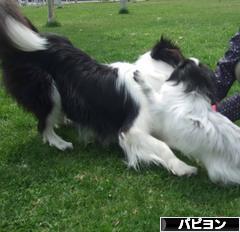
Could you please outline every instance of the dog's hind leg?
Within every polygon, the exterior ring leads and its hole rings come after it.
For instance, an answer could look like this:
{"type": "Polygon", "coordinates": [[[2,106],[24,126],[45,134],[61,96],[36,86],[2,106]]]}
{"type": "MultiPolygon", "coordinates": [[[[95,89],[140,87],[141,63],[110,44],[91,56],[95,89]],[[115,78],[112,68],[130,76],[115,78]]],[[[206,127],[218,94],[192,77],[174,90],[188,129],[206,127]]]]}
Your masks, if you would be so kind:
{"type": "Polygon", "coordinates": [[[185,175],[189,176],[197,173],[197,168],[188,165],[176,157],[167,144],[157,139],[135,127],[136,128],[132,127],[128,132],[121,132],[119,135],[119,143],[122,148],[125,152],[127,157],[128,166],[132,167],[137,169],[140,162],[148,164],[152,163],[157,165],[161,165],[168,169],[174,174],[178,176],[182,176],[185,175]]]}
{"type": "Polygon", "coordinates": [[[58,123],[59,120],[62,115],[61,106],[61,98],[58,91],[54,85],[53,84],[52,93],[52,98],[53,106],[51,112],[50,112],[45,120],[44,125],[45,126],[42,133],[43,137],[43,141],[49,143],[50,146],[54,146],[60,150],[72,149],[73,147],[72,143],[64,141],[63,139],[56,134],[54,130],[54,126],[58,123]]]}

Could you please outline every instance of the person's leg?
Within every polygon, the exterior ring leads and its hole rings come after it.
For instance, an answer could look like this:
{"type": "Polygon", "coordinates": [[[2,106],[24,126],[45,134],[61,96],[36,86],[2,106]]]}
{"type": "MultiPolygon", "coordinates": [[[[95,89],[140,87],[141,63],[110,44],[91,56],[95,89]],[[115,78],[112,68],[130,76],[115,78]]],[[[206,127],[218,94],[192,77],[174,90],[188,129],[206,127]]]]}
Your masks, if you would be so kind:
{"type": "Polygon", "coordinates": [[[216,88],[216,97],[218,102],[213,108],[228,118],[232,121],[236,121],[240,119],[240,94],[236,94],[232,96],[225,99],[229,90],[236,79],[236,66],[240,59],[240,31],[231,38],[229,44],[229,48],[226,52],[223,58],[218,61],[215,73],[215,77],[214,81],[216,88]]]}
{"type": "Polygon", "coordinates": [[[236,80],[235,71],[235,67],[240,58],[240,32],[237,32],[231,39],[229,45],[230,45],[228,50],[225,54],[223,58],[218,61],[215,73],[215,77],[214,81],[216,85],[216,93],[218,101],[220,101],[224,98],[225,98],[234,81],[236,80]]]}
{"type": "Polygon", "coordinates": [[[236,94],[230,97],[226,98],[220,102],[216,105],[216,111],[217,111],[222,114],[228,118],[232,121],[234,122],[240,119],[240,94],[236,94]]]}

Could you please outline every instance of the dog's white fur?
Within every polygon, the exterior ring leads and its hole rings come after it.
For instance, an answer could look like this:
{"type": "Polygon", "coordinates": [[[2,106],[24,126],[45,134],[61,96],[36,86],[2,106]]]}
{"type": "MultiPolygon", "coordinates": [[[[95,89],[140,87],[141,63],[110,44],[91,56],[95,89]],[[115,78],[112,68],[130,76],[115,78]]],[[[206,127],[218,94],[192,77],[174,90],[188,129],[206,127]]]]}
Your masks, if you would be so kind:
{"type": "MultiPolygon", "coordinates": [[[[162,77],[158,77],[157,72],[157,65],[152,58],[152,63],[156,68],[148,75],[147,71],[143,68],[144,66],[133,65],[128,63],[115,63],[110,66],[119,68],[119,80],[118,87],[124,83],[125,86],[135,100],[141,105],[141,109],[139,114],[133,125],[127,133],[121,133],[119,137],[119,143],[122,148],[127,156],[128,166],[136,169],[141,162],[149,164],[152,163],[159,165],[160,164],[169,170],[174,174],[179,176],[186,175],[191,175],[197,172],[196,168],[188,165],[183,162],[176,157],[167,144],[157,139],[151,135],[156,121],[153,121],[152,115],[150,113],[149,109],[149,105],[146,99],[141,90],[134,80],[133,77],[136,69],[140,69],[145,73],[144,77],[156,82],[157,78],[162,84],[167,78],[167,71],[170,73],[171,74],[173,70],[169,65],[163,62],[159,62],[159,74],[161,69],[164,71],[162,77]],[[164,68],[168,69],[165,71],[164,68]]],[[[144,59],[148,56],[150,57],[150,53],[146,53],[144,59]]],[[[162,85],[158,84],[157,89],[161,86],[162,85]]],[[[150,65],[151,60],[148,60],[150,65]]]]}
{"type": "Polygon", "coordinates": [[[23,51],[29,52],[39,50],[45,50],[47,46],[47,41],[46,39],[41,37],[36,33],[19,22],[14,19],[13,17],[9,16],[8,16],[5,21],[7,30],[6,32],[9,37],[13,39],[12,41],[16,47],[23,51]]]}
{"type": "Polygon", "coordinates": [[[156,91],[159,91],[164,82],[168,79],[174,70],[174,68],[170,65],[165,62],[160,60],[156,60],[152,58],[149,51],[139,57],[137,61],[135,63],[136,69],[140,71],[142,75],[148,82],[156,91]]]}
{"type": "Polygon", "coordinates": [[[154,133],[157,137],[165,142],[171,147],[179,150],[186,155],[202,162],[206,168],[210,179],[215,182],[220,182],[225,184],[230,183],[235,183],[240,184],[240,128],[238,127],[228,119],[219,113],[212,110],[210,103],[208,98],[196,92],[185,93],[185,88],[184,84],[175,85],[175,83],[168,81],[164,83],[160,91],[156,92],[139,74],[137,80],[148,99],[153,117],[153,122],[155,122],[154,133]]]}

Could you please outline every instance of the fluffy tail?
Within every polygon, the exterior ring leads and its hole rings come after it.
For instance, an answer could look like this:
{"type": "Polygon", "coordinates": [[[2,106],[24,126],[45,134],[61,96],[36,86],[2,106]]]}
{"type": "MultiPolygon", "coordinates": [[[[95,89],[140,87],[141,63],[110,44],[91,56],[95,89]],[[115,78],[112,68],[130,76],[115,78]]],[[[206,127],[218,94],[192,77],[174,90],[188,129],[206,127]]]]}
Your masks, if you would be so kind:
{"type": "Polygon", "coordinates": [[[202,160],[206,166],[208,170],[209,177],[215,182],[221,182],[225,184],[240,184],[240,128],[229,120],[229,119],[219,113],[213,112],[209,112],[208,119],[205,123],[205,147],[208,145],[209,147],[209,154],[202,154],[202,160]]]}
{"type": "Polygon", "coordinates": [[[9,50],[18,50],[26,52],[31,52],[35,51],[44,50],[47,48],[47,39],[41,37],[36,31],[36,30],[27,18],[22,15],[16,3],[16,1],[12,0],[0,0],[0,53],[9,52],[9,50]]]}

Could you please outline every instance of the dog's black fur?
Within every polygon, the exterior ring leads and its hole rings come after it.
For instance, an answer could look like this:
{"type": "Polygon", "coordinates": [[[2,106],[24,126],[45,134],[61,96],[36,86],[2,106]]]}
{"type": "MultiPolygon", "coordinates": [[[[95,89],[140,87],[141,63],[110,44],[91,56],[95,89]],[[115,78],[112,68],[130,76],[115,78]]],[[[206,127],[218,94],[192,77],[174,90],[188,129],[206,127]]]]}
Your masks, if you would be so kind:
{"type": "Polygon", "coordinates": [[[53,82],[55,84],[60,94],[62,101],[62,109],[68,118],[82,126],[92,129],[101,137],[112,136],[117,134],[119,130],[127,130],[132,123],[138,113],[139,107],[133,100],[123,85],[120,91],[116,91],[116,83],[118,76],[118,70],[99,64],[84,53],[78,49],[67,43],[61,37],[54,35],[48,35],[49,49],[41,52],[27,53],[21,52],[7,58],[3,58],[2,69],[3,67],[3,77],[6,88],[16,100],[28,110],[34,113],[39,121],[39,127],[40,131],[44,130],[46,118],[49,114],[53,106],[51,98],[53,82]]]}
{"type": "Polygon", "coordinates": [[[175,43],[168,39],[162,36],[158,42],[156,43],[151,52],[151,57],[156,60],[161,60],[165,62],[174,67],[174,71],[168,80],[169,81],[173,81],[177,84],[184,82],[186,86],[186,93],[196,90],[209,97],[212,103],[216,102],[216,90],[213,83],[214,77],[214,72],[206,66],[200,63],[198,67],[192,60],[191,60],[184,57],[179,47],[175,43]]]}
{"type": "Polygon", "coordinates": [[[180,83],[184,83],[186,88],[185,91],[187,93],[194,91],[196,91],[205,96],[209,97],[209,99],[213,102],[214,102],[216,98],[214,92],[215,94],[215,90],[213,82],[214,78],[214,72],[206,66],[202,64],[196,65],[197,64],[193,61],[189,59],[185,59],[184,61],[180,63],[176,69],[174,71],[168,80],[169,81],[173,81],[177,85],[180,83]]]}
{"type": "Polygon", "coordinates": [[[28,111],[33,113],[37,117],[38,121],[38,130],[42,133],[46,126],[46,119],[52,110],[54,104],[51,99],[52,89],[52,82],[53,84],[52,76],[41,68],[29,62],[20,60],[12,59],[4,59],[2,63],[3,77],[3,81],[5,86],[7,90],[16,100],[16,101],[28,111]]]}
{"type": "Polygon", "coordinates": [[[151,57],[155,60],[160,60],[165,62],[174,67],[174,68],[184,60],[184,57],[179,47],[174,43],[170,40],[162,36],[158,42],[156,43],[151,52],[151,57]]]}
{"type": "MultiPolygon", "coordinates": [[[[53,85],[55,85],[61,96],[62,109],[64,113],[68,118],[84,127],[94,130],[100,137],[116,136],[119,130],[127,130],[131,125],[138,114],[139,107],[127,91],[124,85],[118,90],[116,90],[116,83],[118,79],[118,70],[98,63],[82,51],[76,48],[65,38],[55,35],[41,35],[47,38],[49,44],[47,50],[35,52],[27,52],[17,51],[7,40],[8,50],[3,49],[1,54],[4,83],[8,91],[17,101],[21,105],[30,112],[33,112],[39,121],[39,129],[42,133],[46,125],[46,119],[53,107],[52,97],[51,99],[53,85]]],[[[35,31],[38,30],[27,20],[19,17],[15,15],[16,19],[35,31]]],[[[2,26],[0,34],[5,36],[2,26]]]]}

